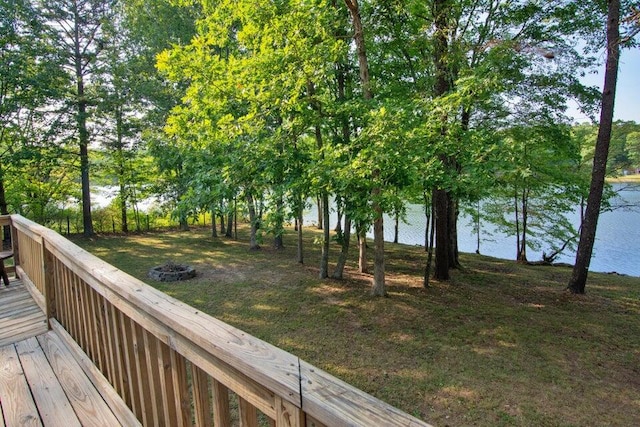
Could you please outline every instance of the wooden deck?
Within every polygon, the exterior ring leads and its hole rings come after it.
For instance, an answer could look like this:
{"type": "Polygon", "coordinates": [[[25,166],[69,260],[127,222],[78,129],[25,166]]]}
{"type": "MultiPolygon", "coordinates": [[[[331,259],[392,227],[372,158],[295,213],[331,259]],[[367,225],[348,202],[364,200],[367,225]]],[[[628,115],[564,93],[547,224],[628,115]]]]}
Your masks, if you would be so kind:
{"type": "Polygon", "coordinates": [[[266,424],[279,427],[380,426],[429,427],[426,423],[340,380],[291,354],[185,304],[104,262],[50,230],[18,215],[0,217],[0,226],[10,225],[16,272],[23,280],[13,280],[9,287],[0,286],[0,427],[29,425],[44,426],[135,426],[200,427],[237,425],[256,427],[266,424]]]}
{"type": "Polygon", "coordinates": [[[48,329],[46,316],[36,303],[21,281],[12,277],[10,286],[6,286],[0,285],[0,347],[10,344],[45,333],[48,329]]]}
{"type": "Polygon", "coordinates": [[[8,287],[0,287],[0,360],[0,426],[10,427],[15,426],[122,426],[67,346],[56,332],[47,330],[46,318],[29,293],[19,281],[15,281],[8,287]]]}

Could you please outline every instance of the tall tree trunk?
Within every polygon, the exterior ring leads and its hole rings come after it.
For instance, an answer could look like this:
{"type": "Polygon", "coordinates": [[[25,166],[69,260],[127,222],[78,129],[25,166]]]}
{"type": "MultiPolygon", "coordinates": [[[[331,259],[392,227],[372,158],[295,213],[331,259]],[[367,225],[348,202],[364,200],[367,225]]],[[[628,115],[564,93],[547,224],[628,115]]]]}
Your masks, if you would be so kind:
{"type": "Polygon", "coordinates": [[[351,220],[349,216],[345,214],[344,219],[344,226],[342,234],[341,245],[341,250],[332,278],[337,279],[342,279],[345,265],[348,257],[348,253],[350,245],[351,229],[351,220]]]}
{"type": "MultiPolygon", "coordinates": [[[[433,5],[435,30],[434,43],[435,77],[434,96],[441,97],[451,89],[448,61],[448,35],[449,31],[448,16],[451,11],[450,0],[435,0],[433,5]]],[[[433,200],[435,209],[436,235],[435,278],[439,280],[449,280],[450,243],[451,242],[449,224],[450,224],[449,199],[447,192],[444,188],[439,188],[434,191],[433,200]]],[[[442,118],[441,134],[444,139],[447,134],[447,118],[445,114],[442,118]]],[[[446,155],[439,155],[444,168],[450,168],[450,162],[446,155]]]]}
{"type": "Polygon", "coordinates": [[[83,55],[80,44],[80,36],[79,32],[81,24],[81,20],[77,9],[74,16],[74,54],[76,85],[77,92],[76,119],[78,130],[79,153],[80,159],[83,221],[83,234],[88,237],[95,235],[93,227],[91,207],[91,200],[89,174],[89,158],[88,154],[89,136],[87,128],[87,100],[85,96],[84,85],[83,55]]]}
{"type": "MultiPolygon", "coordinates": [[[[323,229],[323,237],[322,250],[319,269],[319,278],[324,279],[329,277],[329,266],[328,268],[329,258],[330,232],[329,227],[329,194],[324,188],[318,197],[318,228],[323,229]]],[[[313,82],[309,80],[307,84],[308,93],[312,100],[311,106],[318,114],[322,113],[317,101],[313,100],[315,93],[315,86],[313,82]]],[[[320,126],[316,124],[314,129],[317,148],[324,158],[323,150],[323,140],[320,126]]]]}
{"type": "Polygon", "coordinates": [[[619,22],[620,16],[620,0],[608,0],[607,34],[607,57],[602,99],[599,130],[596,143],[590,188],[585,215],[580,234],[580,239],[576,255],[576,259],[571,278],[567,288],[573,293],[581,294],[585,293],[588,270],[590,264],[601,206],[611,134],[619,64],[620,48],[619,22]]]}
{"type": "Polygon", "coordinates": [[[83,234],[88,237],[95,235],[93,227],[91,205],[91,199],[89,175],[89,163],[88,148],[89,138],[86,123],[87,114],[86,111],[86,102],[84,92],[84,85],[82,75],[77,75],[78,80],[77,85],[78,94],[77,117],[77,124],[79,132],[79,145],[80,149],[79,154],[80,158],[81,172],[82,203],[83,221],[83,234]]]}
{"type": "MultiPolygon", "coordinates": [[[[379,199],[381,192],[380,183],[375,183],[378,179],[381,172],[377,169],[373,169],[371,176],[375,184],[371,192],[372,200],[372,207],[374,214],[374,271],[372,289],[373,296],[386,296],[385,279],[384,235],[383,214],[379,199]]],[[[369,100],[373,99],[364,34],[359,7],[358,0],[344,0],[351,15],[354,32],[354,38],[358,59],[360,80],[362,85],[364,99],[369,100]]]]}

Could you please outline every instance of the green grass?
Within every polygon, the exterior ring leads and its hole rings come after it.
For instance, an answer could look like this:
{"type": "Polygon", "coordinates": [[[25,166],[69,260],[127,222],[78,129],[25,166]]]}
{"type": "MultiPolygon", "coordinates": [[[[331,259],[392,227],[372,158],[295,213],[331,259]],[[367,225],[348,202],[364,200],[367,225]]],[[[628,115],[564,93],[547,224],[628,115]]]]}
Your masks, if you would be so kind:
{"type": "MultiPolygon", "coordinates": [[[[387,274],[388,298],[375,298],[370,295],[370,276],[357,273],[354,252],[344,281],[317,279],[320,248],[312,243],[318,231],[306,229],[305,265],[295,262],[295,238],[291,229],[285,237],[286,248],[280,252],[267,247],[251,253],[245,241],[209,237],[206,228],[189,231],[74,240],[93,253],[155,287],[222,320],[286,350],[385,401],[435,425],[538,426],[635,425],[640,418],[640,278],[590,273],[586,296],[574,296],[565,291],[571,270],[563,267],[525,266],[484,256],[461,254],[463,269],[454,271],[448,283],[434,281],[428,290],[421,287],[421,278],[425,256],[421,248],[387,243],[387,274]],[[158,283],[146,278],[147,270],[168,260],[195,265],[200,275],[189,282],[158,283]]],[[[335,260],[339,249],[334,243],[330,259],[335,260]]]]}

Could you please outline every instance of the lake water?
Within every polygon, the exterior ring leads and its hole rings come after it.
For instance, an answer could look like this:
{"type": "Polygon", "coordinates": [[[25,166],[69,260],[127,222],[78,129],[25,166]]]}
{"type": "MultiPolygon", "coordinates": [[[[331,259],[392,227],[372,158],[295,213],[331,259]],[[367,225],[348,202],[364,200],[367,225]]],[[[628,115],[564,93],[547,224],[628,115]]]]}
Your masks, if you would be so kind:
{"type": "MultiPolygon", "coordinates": [[[[589,271],[602,272],[613,272],[640,277],[640,188],[629,188],[620,184],[615,184],[620,196],[612,205],[636,205],[635,209],[618,209],[601,214],[599,219],[594,250],[589,271]]],[[[482,223],[481,230],[491,231],[492,236],[481,234],[480,252],[485,255],[506,259],[515,259],[516,249],[516,237],[497,233],[491,225],[482,223]]],[[[424,246],[425,215],[423,207],[418,205],[409,205],[407,208],[406,223],[400,222],[398,237],[399,243],[424,246]]],[[[458,224],[458,243],[460,252],[475,253],[477,245],[477,237],[468,217],[461,215],[458,224]]],[[[385,215],[385,240],[393,242],[394,232],[394,220],[385,215]]],[[[568,251],[558,257],[556,261],[573,264],[575,260],[575,252],[568,251]]],[[[317,208],[313,206],[305,215],[305,223],[317,223],[317,208]]],[[[542,251],[538,252],[528,249],[527,254],[530,261],[542,260],[542,251]]],[[[577,228],[579,221],[579,209],[569,217],[577,228]]],[[[331,226],[334,227],[337,219],[335,212],[331,212],[331,226]]]]}
{"type": "MultiPolygon", "coordinates": [[[[614,272],[640,277],[640,186],[631,187],[623,184],[615,184],[614,188],[619,191],[619,199],[612,201],[612,205],[636,205],[635,209],[618,209],[601,214],[598,225],[594,252],[590,266],[590,271],[603,272],[614,272]]],[[[515,259],[516,249],[516,238],[496,232],[491,224],[482,223],[480,229],[490,231],[492,235],[481,234],[480,252],[485,255],[506,259],[515,259]]],[[[406,223],[400,222],[398,239],[400,243],[424,246],[425,217],[423,207],[419,205],[407,205],[406,223]]],[[[461,215],[458,224],[458,244],[461,252],[475,253],[477,245],[477,237],[468,217],[461,215]]],[[[96,189],[92,199],[94,205],[103,206],[113,199],[115,192],[114,188],[104,187],[96,189]]],[[[394,220],[385,215],[385,240],[393,242],[394,220]]],[[[305,214],[305,224],[314,224],[317,220],[317,210],[314,204],[305,214]]],[[[557,258],[557,262],[561,262],[573,264],[575,260],[575,252],[568,251],[557,258]]],[[[542,260],[542,252],[536,252],[528,249],[527,255],[530,261],[542,260]]],[[[577,209],[570,218],[577,228],[579,221],[579,210],[577,209]]],[[[337,217],[335,212],[331,212],[331,227],[335,226],[337,217]]]]}

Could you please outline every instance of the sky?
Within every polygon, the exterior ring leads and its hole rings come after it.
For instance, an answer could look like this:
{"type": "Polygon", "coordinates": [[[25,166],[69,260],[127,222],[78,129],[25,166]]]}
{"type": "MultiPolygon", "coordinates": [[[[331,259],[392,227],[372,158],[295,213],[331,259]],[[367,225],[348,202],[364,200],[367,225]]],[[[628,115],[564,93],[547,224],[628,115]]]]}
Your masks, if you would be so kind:
{"type": "MultiPolygon", "coordinates": [[[[640,48],[622,49],[621,55],[614,111],[614,120],[634,121],[640,124],[640,48]]],[[[604,80],[604,59],[599,73],[585,76],[582,80],[583,83],[592,86],[597,86],[601,91],[604,80]]],[[[575,107],[569,106],[569,115],[574,117],[575,121],[580,122],[588,121],[587,117],[577,111],[575,107]]]]}

